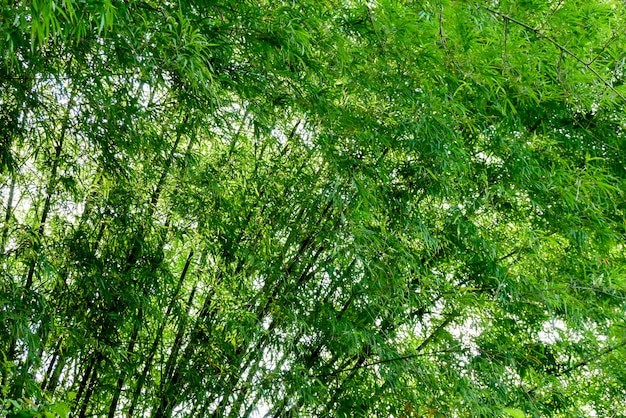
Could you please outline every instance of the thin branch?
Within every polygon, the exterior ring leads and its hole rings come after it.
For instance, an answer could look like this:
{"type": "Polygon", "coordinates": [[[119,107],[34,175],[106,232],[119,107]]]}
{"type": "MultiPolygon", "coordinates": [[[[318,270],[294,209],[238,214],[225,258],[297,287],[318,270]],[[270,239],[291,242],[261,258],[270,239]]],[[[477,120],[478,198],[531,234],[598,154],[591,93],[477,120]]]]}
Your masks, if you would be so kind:
{"type": "Polygon", "coordinates": [[[416,348],[415,353],[403,356],[360,364],[356,366],[345,368],[333,372],[322,374],[314,375],[315,378],[328,377],[336,376],[342,373],[356,370],[382,364],[406,360],[414,358],[450,352],[455,350],[458,346],[444,350],[425,353],[419,352],[435,339],[441,330],[445,328],[457,315],[455,313],[447,316],[443,322],[437,326],[435,330],[416,348]]]}
{"type": "Polygon", "coordinates": [[[484,5],[477,5],[482,8],[506,21],[511,22],[533,32],[539,37],[549,42],[558,48],[559,50],[573,58],[581,64],[597,77],[602,83],[625,102],[626,102],[626,97],[613,87],[611,83],[604,78],[600,73],[591,66],[594,61],[587,62],[561,44],[553,38],[543,33],[541,30],[531,26],[519,20],[484,5]]]}
{"type": "Polygon", "coordinates": [[[592,362],[597,360],[602,357],[622,347],[626,346],[626,340],[612,346],[607,347],[596,354],[578,362],[573,365],[566,368],[562,370],[554,375],[558,377],[566,375],[579,368],[587,365],[592,362]]]}
{"type": "Polygon", "coordinates": [[[605,51],[609,46],[610,44],[614,42],[618,35],[620,31],[617,29],[615,29],[612,34],[611,36],[602,47],[595,57],[589,61],[589,65],[593,64],[605,51]]]}
{"type": "Polygon", "coordinates": [[[521,248],[517,248],[506,254],[498,258],[497,261],[499,262],[509,258],[514,255],[518,254],[521,250],[521,248]]]}
{"type": "Polygon", "coordinates": [[[439,26],[439,33],[440,41],[443,47],[446,48],[447,44],[443,30],[443,4],[440,4],[438,16],[439,26]]]}
{"type": "Polygon", "coordinates": [[[367,12],[368,18],[372,26],[372,28],[374,32],[382,50],[384,51],[385,49],[385,43],[383,38],[377,29],[375,23],[371,10],[369,6],[366,1],[365,6],[367,12]]]}
{"type": "MultiPolygon", "coordinates": [[[[615,345],[607,347],[596,354],[580,361],[574,364],[555,373],[552,373],[552,376],[557,377],[563,377],[568,375],[572,372],[581,367],[583,367],[620,348],[626,346],[626,340],[625,340],[615,345]]],[[[528,396],[532,396],[540,388],[540,384],[537,384],[532,387],[524,390],[528,396]]]]}

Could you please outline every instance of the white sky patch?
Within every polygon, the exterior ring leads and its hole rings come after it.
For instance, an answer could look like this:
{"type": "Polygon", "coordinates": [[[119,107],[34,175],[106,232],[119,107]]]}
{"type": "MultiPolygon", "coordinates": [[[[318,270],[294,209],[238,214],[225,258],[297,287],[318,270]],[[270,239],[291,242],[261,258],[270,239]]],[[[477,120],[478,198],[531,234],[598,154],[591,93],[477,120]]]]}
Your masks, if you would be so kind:
{"type": "MultiPolygon", "coordinates": [[[[554,319],[549,321],[544,322],[542,329],[538,334],[538,337],[540,341],[546,344],[552,344],[565,339],[577,343],[583,340],[586,337],[583,335],[584,331],[576,330],[571,329],[562,319],[554,319]]],[[[591,331],[595,334],[594,338],[598,341],[604,343],[608,340],[607,336],[600,333],[596,324],[590,323],[585,326],[586,331],[591,331]]]]}
{"type": "Polygon", "coordinates": [[[468,318],[461,324],[455,325],[448,328],[448,330],[462,345],[462,352],[471,354],[472,356],[476,356],[480,354],[478,346],[473,340],[482,334],[482,330],[473,318],[468,318]]]}
{"type": "Polygon", "coordinates": [[[489,165],[502,165],[504,161],[500,158],[492,155],[485,154],[487,153],[480,151],[482,152],[479,152],[475,155],[476,159],[481,161],[489,165]]]}
{"type": "Polygon", "coordinates": [[[251,412],[250,417],[253,418],[261,418],[266,416],[270,411],[270,405],[260,400],[257,405],[255,409],[251,412]]]}
{"type": "Polygon", "coordinates": [[[276,139],[281,146],[285,147],[289,141],[299,141],[308,149],[314,148],[313,133],[305,127],[305,123],[303,119],[291,120],[291,128],[288,123],[284,129],[279,127],[272,129],[271,136],[276,139]],[[289,137],[293,134],[293,138],[289,137]]]}
{"type": "Polygon", "coordinates": [[[538,334],[539,339],[543,342],[549,344],[553,344],[558,341],[562,339],[562,335],[567,329],[565,322],[559,319],[544,322],[542,329],[538,334]]]}
{"type": "Polygon", "coordinates": [[[598,416],[596,411],[592,406],[588,405],[584,405],[580,408],[586,413],[588,417],[596,417],[598,416]]]}

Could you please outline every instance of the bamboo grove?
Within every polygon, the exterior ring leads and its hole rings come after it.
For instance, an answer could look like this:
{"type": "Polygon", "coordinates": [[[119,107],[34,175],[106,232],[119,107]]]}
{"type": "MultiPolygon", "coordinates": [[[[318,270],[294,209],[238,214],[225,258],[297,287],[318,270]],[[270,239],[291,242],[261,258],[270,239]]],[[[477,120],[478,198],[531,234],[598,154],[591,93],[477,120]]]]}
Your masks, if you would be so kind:
{"type": "Polygon", "coordinates": [[[199,417],[620,417],[626,415],[626,162],[625,115],[626,39],[623,1],[502,1],[318,0],[284,1],[170,0],[0,0],[0,409],[5,416],[29,417],[199,417]]]}

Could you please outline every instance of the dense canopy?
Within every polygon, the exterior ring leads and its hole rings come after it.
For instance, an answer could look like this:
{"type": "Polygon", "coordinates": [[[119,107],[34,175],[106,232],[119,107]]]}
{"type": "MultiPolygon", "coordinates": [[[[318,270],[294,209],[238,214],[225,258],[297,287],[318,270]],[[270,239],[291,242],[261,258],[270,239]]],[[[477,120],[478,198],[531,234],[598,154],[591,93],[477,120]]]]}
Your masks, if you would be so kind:
{"type": "Polygon", "coordinates": [[[9,416],[296,417],[626,417],[626,5],[618,0],[435,1],[365,0],[232,1],[228,0],[0,0],[0,414],[9,416]]]}

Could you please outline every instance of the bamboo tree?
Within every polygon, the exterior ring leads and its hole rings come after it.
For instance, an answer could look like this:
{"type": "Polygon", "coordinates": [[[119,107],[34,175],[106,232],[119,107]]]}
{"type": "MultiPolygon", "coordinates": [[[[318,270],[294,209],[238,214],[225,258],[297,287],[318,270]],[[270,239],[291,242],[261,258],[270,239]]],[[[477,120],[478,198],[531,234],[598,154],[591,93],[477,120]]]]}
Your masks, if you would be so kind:
{"type": "Polygon", "coordinates": [[[62,415],[69,404],[74,416],[283,416],[614,416],[624,410],[624,206],[626,142],[624,138],[624,5],[614,1],[505,3],[351,2],[310,1],[177,3],[48,1],[0,2],[0,198],[2,206],[0,309],[1,416],[62,415]]]}
{"type": "MultiPolygon", "coordinates": [[[[190,250],[174,292],[169,302],[163,319],[160,324],[145,361],[143,369],[139,376],[138,381],[133,393],[131,404],[129,408],[128,415],[132,416],[137,406],[145,382],[150,370],[159,345],[162,342],[163,334],[168,319],[171,315],[176,301],[181,290],[189,269],[193,255],[193,250],[190,250]]],[[[205,255],[200,257],[200,265],[204,264],[205,255]]],[[[188,305],[191,306],[192,297],[190,296],[188,305]]],[[[176,351],[176,344],[174,348],[176,351]]],[[[193,293],[195,293],[195,287],[193,293]]]]}
{"type": "Polygon", "coordinates": [[[11,182],[9,188],[9,194],[6,206],[4,225],[2,233],[2,237],[0,247],[3,257],[6,256],[5,251],[7,238],[9,233],[10,223],[11,218],[13,210],[13,201],[15,190],[16,182],[16,177],[12,175],[11,182]]]}
{"type": "MultiPolygon", "coordinates": [[[[177,359],[178,353],[182,345],[182,336],[186,326],[186,322],[184,319],[180,321],[176,338],[173,345],[172,352],[169,358],[165,369],[165,373],[168,384],[167,388],[161,396],[159,405],[154,414],[154,416],[171,416],[175,403],[176,396],[173,392],[173,389],[177,387],[179,382],[177,371],[174,371],[174,363],[177,359]]],[[[192,305],[195,294],[195,287],[190,294],[187,304],[188,306],[192,305]]]]}

